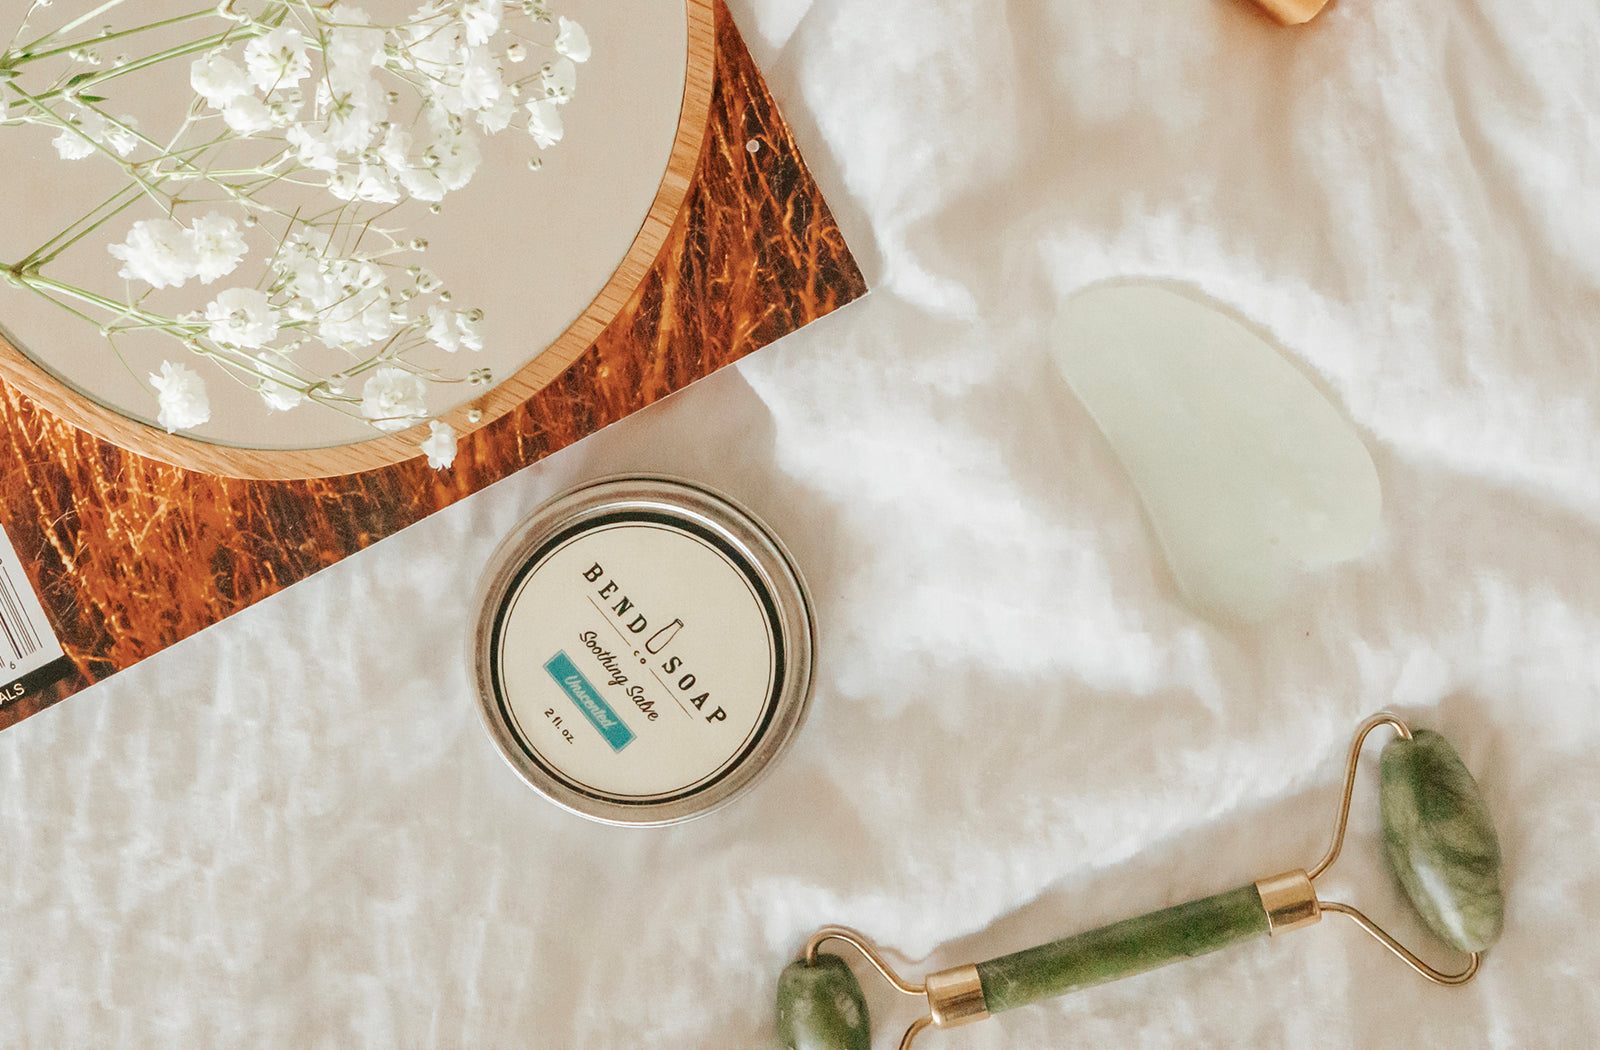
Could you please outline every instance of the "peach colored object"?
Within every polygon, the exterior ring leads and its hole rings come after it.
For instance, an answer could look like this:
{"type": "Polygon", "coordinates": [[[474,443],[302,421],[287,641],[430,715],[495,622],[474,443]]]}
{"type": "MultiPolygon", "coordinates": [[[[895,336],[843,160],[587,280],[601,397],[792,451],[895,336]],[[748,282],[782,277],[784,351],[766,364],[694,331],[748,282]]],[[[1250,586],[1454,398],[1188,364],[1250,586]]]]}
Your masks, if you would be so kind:
{"type": "Polygon", "coordinates": [[[1311,20],[1327,5],[1328,0],[1256,0],[1256,2],[1282,24],[1287,25],[1302,24],[1311,20]]]}

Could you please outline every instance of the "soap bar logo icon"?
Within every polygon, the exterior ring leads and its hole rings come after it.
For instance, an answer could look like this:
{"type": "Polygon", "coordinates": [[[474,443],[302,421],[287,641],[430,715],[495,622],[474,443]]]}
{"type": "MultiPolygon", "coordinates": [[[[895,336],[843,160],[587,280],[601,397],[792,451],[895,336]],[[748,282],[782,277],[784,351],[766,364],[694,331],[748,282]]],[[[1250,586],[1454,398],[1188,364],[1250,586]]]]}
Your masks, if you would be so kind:
{"type": "Polygon", "coordinates": [[[544,664],[545,670],[605,740],[614,752],[619,752],[635,739],[635,735],[603,698],[600,693],[575,666],[565,652],[561,651],[544,664]]]}

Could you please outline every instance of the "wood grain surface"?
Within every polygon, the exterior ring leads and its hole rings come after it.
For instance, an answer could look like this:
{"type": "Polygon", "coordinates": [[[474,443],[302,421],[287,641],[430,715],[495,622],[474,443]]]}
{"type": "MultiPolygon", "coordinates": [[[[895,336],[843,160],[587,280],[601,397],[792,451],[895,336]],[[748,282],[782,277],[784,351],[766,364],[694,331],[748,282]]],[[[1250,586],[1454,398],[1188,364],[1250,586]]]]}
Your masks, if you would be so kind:
{"type": "Polygon", "coordinates": [[[50,412],[8,380],[0,381],[0,514],[73,666],[68,677],[0,706],[1,729],[311,574],[741,357],[864,294],[865,282],[721,0],[713,8],[715,71],[699,160],[673,224],[648,271],[605,329],[557,376],[461,441],[454,467],[434,472],[421,456],[363,472],[312,479],[269,480],[226,477],[170,465],[103,441],[50,412]]]}

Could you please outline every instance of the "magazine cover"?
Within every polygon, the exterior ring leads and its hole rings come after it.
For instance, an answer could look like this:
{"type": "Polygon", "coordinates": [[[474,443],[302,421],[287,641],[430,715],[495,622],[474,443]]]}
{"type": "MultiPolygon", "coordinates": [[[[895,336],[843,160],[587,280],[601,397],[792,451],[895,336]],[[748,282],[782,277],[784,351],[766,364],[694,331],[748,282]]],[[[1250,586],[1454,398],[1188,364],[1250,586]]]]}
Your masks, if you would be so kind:
{"type": "Polygon", "coordinates": [[[9,544],[0,546],[0,728],[7,727],[726,365],[866,293],[865,282],[722,2],[688,0],[689,70],[673,157],[628,256],[588,307],[524,368],[440,415],[458,434],[453,458],[422,451],[430,427],[417,425],[367,441],[322,449],[254,449],[177,435],[79,394],[37,361],[40,338],[19,339],[7,313],[20,300],[12,288],[0,293],[0,324],[12,341],[0,344],[0,510],[9,544]]]}

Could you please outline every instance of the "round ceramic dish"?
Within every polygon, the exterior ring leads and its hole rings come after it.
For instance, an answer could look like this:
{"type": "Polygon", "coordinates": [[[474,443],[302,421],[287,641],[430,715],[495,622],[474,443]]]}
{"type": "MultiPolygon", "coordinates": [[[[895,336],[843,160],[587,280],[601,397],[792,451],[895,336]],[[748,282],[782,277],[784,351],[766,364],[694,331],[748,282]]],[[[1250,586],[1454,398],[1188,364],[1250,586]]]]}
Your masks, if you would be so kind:
{"type": "Polygon", "coordinates": [[[759,779],[802,721],[809,701],[814,649],[813,616],[802,578],[778,539],[749,512],[719,494],[681,480],[628,476],[591,483],[550,500],[519,526],[494,555],[480,590],[479,617],[470,643],[481,713],[498,748],[523,779],[550,800],[579,815],[615,825],[662,825],[693,819],[729,802],[759,779]]]}

